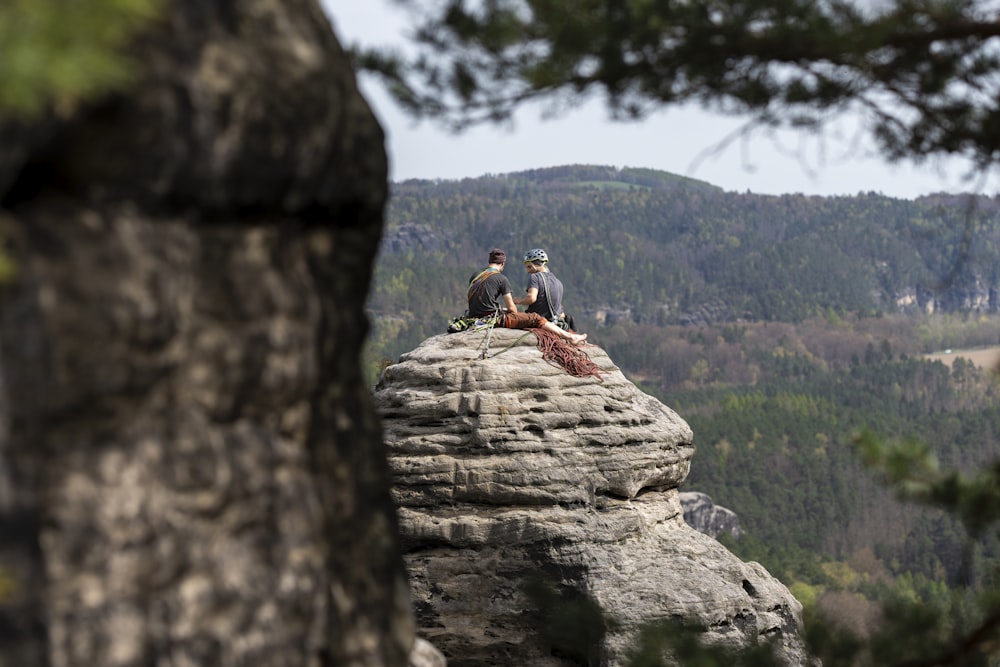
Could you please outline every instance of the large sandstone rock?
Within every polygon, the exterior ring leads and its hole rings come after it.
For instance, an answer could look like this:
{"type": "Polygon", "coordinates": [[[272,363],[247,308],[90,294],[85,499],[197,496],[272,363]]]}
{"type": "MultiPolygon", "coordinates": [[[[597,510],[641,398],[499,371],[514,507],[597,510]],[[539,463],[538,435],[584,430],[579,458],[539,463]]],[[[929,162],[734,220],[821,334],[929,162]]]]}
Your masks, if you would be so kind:
{"type": "Polygon", "coordinates": [[[560,589],[590,596],[621,625],[596,649],[601,664],[620,664],[640,625],[657,620],[681,617],[706,626],[705,639],[741,647],[775,639],[788,665],[807,664],[800,635],[800,606],[786,588],[757,564],[741,562],[716,541],[685,524],[677,487],[686,477],[694,450],[690,428],[673,410],[635,388],[597,345],[585,349],[604,371],[603,380],[573,377],[543,360],[533,335],[511,330],[494,330],[485,360],[485,334],[471,332],[433,336],[386,370],[374,398],[384,426],[407,563],[421,631],[449,657],[449,665],[573,665],[554,654],[530,610],[522,585],[541,573],[560,589]]]}
{"type": "Polygon", "coordinates": [[[29,122],[0,121],[0,234],[20,266],[15,280],[0,291],[0,666],[23,666],[267,665],[403,665],[415,638],[379,427],[357,362],[366,328],[363,308],[380,233],[387,188],[383,134],[359,92],[350,66],[316,0],[167,0],[163,16],[133,46],[141,74],[133,89],[29,122]]]}

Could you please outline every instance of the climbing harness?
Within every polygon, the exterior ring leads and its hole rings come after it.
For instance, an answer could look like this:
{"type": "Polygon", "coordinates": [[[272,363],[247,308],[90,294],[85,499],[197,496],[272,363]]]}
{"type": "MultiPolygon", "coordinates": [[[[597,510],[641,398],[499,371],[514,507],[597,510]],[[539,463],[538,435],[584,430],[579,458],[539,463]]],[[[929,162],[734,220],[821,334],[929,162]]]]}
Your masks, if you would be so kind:
{"type": "Polygon", "coordinates": [[[468,300],[472,300],[473,296],[477,294],[483,286],[487,278],[488,278],[495,273],[499,273],[499,270],[493,267],[488,267],[470,280],[470,283],[467,294],[468,300]]]}

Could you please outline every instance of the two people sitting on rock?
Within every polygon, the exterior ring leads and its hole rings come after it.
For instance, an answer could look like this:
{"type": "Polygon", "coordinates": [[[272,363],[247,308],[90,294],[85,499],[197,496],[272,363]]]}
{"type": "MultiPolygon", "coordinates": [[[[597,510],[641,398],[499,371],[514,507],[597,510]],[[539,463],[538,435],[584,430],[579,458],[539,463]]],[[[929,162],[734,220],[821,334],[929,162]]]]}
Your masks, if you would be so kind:
{"type": "Polygon", "coordinates": [[[525,296],[513,298],[514,303],[527,306],[526,312],[539,314],[563,329],[574,329],[572,318],[567,317],[562,304],[564,289],[562,282],[551,272],[547,265],[549,260],[548,256],[544,249],[536,248],[530,250],[525,254],[523,262],[528,274],[528,283],[525,296]]]}
{"type": "Polygon", "coordinates": [[[511,292],[510,282],[502,272],[506,261],[506,254],[500,248],[494,248],[489,252],[488,265],[485,269],[471,277],[468,292],[468,316],[475,318],[488,317],[497,314],[496,326],[515,329],[540,328],[556,334],[573,344],[578,345],[585,342],[587,335],[566,331],[536,312],[519,313],[511,292]]]}

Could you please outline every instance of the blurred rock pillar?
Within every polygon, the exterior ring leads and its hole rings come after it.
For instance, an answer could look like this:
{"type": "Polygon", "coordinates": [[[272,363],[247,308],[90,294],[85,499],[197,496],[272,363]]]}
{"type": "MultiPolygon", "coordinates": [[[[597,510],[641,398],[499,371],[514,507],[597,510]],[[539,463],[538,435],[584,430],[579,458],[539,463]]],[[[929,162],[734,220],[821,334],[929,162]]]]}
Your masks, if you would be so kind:
{"type": "Polygon", "coordinates": [[[0,665],[176,665],[403,665],[413,640],[413,626],[380,432],[358,364],[366,326],[363,308],[381,229],[388,178],[382,132],[356,86],[353,72],[316,0],[170,0],[161,18],[134,43],[139,79],[129,90],[27,122],[0,121],[0,235],[18,266],[16,277],[0,289],[0,665]]]}

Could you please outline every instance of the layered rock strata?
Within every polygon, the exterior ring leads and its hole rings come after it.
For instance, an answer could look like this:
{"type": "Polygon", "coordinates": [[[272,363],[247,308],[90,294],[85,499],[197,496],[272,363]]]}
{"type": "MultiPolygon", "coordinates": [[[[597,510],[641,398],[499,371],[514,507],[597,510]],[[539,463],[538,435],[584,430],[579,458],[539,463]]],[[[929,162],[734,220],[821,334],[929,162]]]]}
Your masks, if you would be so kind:
{"type": "Polygon", "coordinates": [[[488,340],[482,331],[432,336],[385,371],[374,398],[382,416],[406,560],[421,632],[449,657],[449,665],[574,665],[544,634],[523,587],[540,574],[561,591],[591,598],[618,623],[587,655],[603,664],[620,665],[643,623],[680,617],[707,627],[704,639],[742,647],[773,639],[789,665],[807,664],[800,637],[800,604],[758,564],[741,562],[716,541],[685,524],[677,488],[687,475],[694,451],[691,429],[674,411],[636,388],[597,345],[584,348],[603,371],[602,379],[574,377],[543,360],[532,333],[495,329],[488,340]]]}

